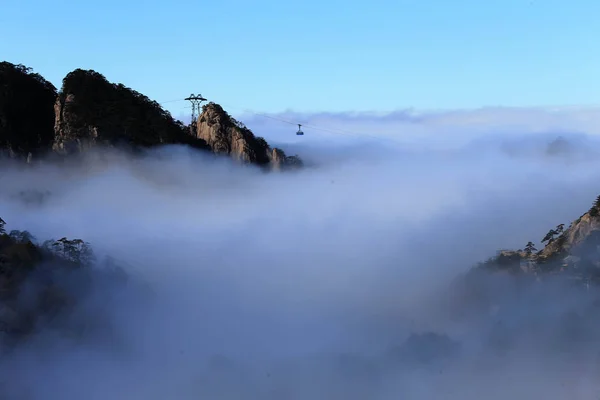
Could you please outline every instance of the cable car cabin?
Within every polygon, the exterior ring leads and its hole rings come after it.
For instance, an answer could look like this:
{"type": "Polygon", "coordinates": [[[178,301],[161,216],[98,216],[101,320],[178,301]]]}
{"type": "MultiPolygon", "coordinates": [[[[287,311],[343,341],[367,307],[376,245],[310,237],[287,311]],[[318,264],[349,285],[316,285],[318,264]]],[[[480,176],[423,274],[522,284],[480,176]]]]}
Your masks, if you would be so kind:
{"type": "Polygon", "coordinates": [[[303,131],[301,129],[301,124],[298,124],[299,128],[297,132],[296,131],[296,135],[304,135],[303,131]]]}

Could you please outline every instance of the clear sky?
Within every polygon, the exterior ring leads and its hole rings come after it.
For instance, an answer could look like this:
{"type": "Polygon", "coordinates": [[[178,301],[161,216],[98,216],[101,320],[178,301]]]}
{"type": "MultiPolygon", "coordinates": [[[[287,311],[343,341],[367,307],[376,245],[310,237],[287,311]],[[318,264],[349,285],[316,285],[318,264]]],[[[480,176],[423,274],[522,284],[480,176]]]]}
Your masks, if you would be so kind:
{"type": "MultiPolygon", "coordinates": [[[[0,0],[0,59],[28,65],[58,86],[66,73],[78,67],[100,71],[110,80],[123,83],[160,102],[183,98],[193,91],[219,103],[265,112],[276,112],[288,109],[304,112],[329,111],[386,111],[411,107],[419,109],[447,109],[497,106],[600,105],[600,0],[311,0],[213,0],[209,1],[101,0],[97,1],[65,0],[0,0]]],[[[184,111],[185,102],[164,104],[176,115],[184,111]]]]}

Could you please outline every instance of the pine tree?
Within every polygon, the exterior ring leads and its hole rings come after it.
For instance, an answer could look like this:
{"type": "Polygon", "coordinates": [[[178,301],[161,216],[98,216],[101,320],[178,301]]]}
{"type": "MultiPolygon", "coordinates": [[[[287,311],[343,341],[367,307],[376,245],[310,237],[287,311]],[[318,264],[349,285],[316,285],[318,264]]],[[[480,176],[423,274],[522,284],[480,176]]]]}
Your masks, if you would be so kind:
{"type": "Polygon", "coordinates": [[[530,240],[525,247],[525,252],[528,257],[531,257],[532,254],[537,251],[537,250],[534,245],[530,240]]]}
{"type": "Polygon", "coordinates": [[[541,241],[541,243],[548,242],[548,244],[552,242],[554,240],[554,236],[558,234],[557,230],[551,229],[545,236],[541,241]]]}
{"type": "Polygon", "coordinates": [[[589,214],[593,217],[594,217],[598,216],[600,209],[600,194],[596,199],[593,205],[589,211],[589,214]]]}

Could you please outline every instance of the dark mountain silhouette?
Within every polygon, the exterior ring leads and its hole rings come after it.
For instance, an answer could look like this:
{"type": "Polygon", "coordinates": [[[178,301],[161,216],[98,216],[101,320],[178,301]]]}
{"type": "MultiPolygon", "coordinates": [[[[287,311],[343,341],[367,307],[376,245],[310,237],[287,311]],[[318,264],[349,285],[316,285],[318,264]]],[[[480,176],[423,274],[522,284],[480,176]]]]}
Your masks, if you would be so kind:
{"type": "Polygon", "coordinates": [[[33,73],[31,69],[21,65],[16,65],[6,62],[0,62],[0,148],[11,157],[26,157],[30,154],[36,155],[51,147],[54,137],[54,116],[53,105],[57,96],[56,88],[37,73],[33,73]]]}
{"type": "Polygon", "coordinates": [[[124,283],[128,277],[111,259],[97,260],[89,243],[79,239],[54,239],[38,242],[29,232],[13,230],[8,233],[5,228],[6,224],[0,217],[0,344],[5,344],[22,339],[42,328],[66,329],[71,334],[76,334],[79,327],[67,324],[63,318],[88,295],[92,292],[92,287],[100,282],[102,277],[107,278],[113,283],[124,283]],[[90,268],[101,263],[101,268],[90,268]],[[76,278],[76,285],[71,281],[76,278]]]}
{"type": "Polygon", "coordinates": [[[184,144],[201,149],[208,149],[207,144],[200,139],[192,137],[182,123],[173,119],[171,115],[158,104],[145,96],[121,84],[112,84],[102,75],[96,72],[77,69],[66,76],[63,81],[63,85],[54,105],[55,117],[53,151],[66,154],[81,151],[86,148],[99,144],[112,146],[121,145],[147,147],[165,144],[184,144]]]}
{"type": "Polygon", "coordinates": [[[190,135],[190,128],[174,118],[156,102],[136,91],[121,84],[110,83],[103,75],[95,71],[78,69],[71,72],[64,78],[61,90],[57,93],[56,88],[28,67],[2,62],[0,66],[0,148],[11,157],[29,158],[47,153],[59,154],[63,156],[80,153],[92,147],[101,146],[119,147],[134,149],[173,144],[185,145],[198,149],[229,156],[242,163],[253,164],[272,169],[284,169],[301,166],[302,162],[297,156],[289,157],[280,149],[270,147],[264,139],[256,136],[247,128],[227,114],[220,106],[211,103],[205,107],[197,122],[198,130],[190,135]]]}

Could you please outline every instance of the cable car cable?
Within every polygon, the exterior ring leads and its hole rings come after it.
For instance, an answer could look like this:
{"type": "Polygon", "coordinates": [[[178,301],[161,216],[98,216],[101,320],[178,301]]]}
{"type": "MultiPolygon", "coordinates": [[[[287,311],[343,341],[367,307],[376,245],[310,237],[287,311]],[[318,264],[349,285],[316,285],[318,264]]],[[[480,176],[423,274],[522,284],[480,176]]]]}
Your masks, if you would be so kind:
{"type": "MultiPolygon", "coordinates": [[[[326,128],[311,124],[306,124],[302,124],[302,126],[310,128],[310,129],[325,132],[336,134],[359,136],[360,137],[369,137],[378,140],[387,140],[398,144],[402,143],[392,138],[383,137],[372,135],[365,133],[354,132],[340,129],[336,128],[326,128]]],[[[293,125],[299,125],[299,123],[281,118],[276,117],[267,114],[256,112],[246,109],[228,104],[222,104],[229,108],[237,109],[248,113],[279,121],[285,123],[293,125]]]]}
{"type": "MultiPolygon", "coordinates": [[[[377,136],[365,133],[362,133],[344,130],[336,128],[327,128],[311,124],[301,123],[262,113],[224,103],[218,103],[230,109],[237,109],[243,111],[243,112],[270,119],[295,126],[299,126],[299,130],[296,135],[304,135],[304,132],[300,129],[300,125],[313,130],[335,134],[348,135],[362,137],[369,137],[378,140],[385,140],[400,144],[402,143],[392,138],[377,136]]],[[[175,100],[171,100],[158,103],[163,104],[181,101],[185,101],[185,99],[179,99],[175,100]]],[[[187,109],[192,107],[188,106],[183,108],[187,109]]]]}

